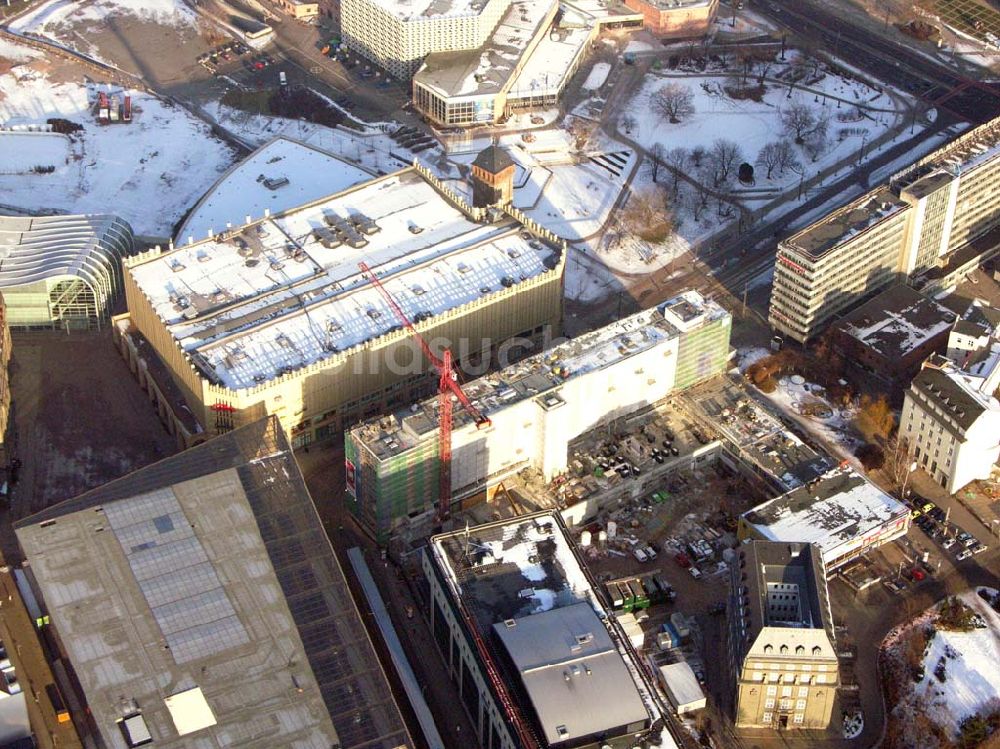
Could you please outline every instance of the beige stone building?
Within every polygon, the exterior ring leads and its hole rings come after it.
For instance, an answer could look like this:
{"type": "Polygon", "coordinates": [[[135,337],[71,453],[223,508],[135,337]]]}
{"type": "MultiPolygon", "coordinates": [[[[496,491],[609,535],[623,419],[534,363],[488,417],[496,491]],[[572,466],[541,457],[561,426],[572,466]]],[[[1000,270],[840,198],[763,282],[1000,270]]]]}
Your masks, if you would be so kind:
{"type": "Polygon", "coordinates": [[[523,346],[507,355],[521,356],[561,329],[565,244],[511,208],[508,215],[472,208],[423,169],[413,167],[357,185],[335,195],[189,245],[151,251],[129,260],[124,274],[128,313],[114,320],[122,351],[182,447],[274,413],[297,448],[330,436],[359,419],[403,405],[430,393],[436,379],[413,339],[359,263],[367,265],[434,349],[448,345],[461,365],[487,366],[505,341],[518,336],[523,346]]]}
{"type": "Polygon", "coordinates": [[[732,567],[729,609],[729,642],[730,672],[735,677],[736,707],[735,723],[738,728],[825,729],[830,725],[840,680],[832,618],[822,556],[816,545],[757,541],[748,541],[738,549],[738,562],[732,567]]]}

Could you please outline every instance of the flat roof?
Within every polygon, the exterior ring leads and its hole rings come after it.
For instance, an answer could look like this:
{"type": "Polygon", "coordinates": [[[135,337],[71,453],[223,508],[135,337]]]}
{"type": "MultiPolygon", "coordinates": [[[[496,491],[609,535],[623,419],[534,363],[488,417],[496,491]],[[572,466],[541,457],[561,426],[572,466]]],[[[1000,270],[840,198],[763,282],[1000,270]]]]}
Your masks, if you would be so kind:
{"type": "Polygon", "coordinates": [[[868,348],[889,359],[901,358],[936,338],[947,335],[957,316],[941,304],[921,294],[911,287],[904,285],[899,285],[886,290],[840,319],[837,324],[837,329],[854,338],[868,348]]]}
{"type": "Polygon", "coordinates": [[[800,250],[814,257],[818,257],[907,208],[909,204],[897,197],[890,189],[884,187],[871,192],[821,219],[786,240],[784,244],[794,249],[800,250]]]}
{"type": "Polygon", "coordinates": [[[908,189],[915,188],[918,195],[927,194],[932,189],[955,177],[951,175],[964,174],[990,161],[1000,155],[1000,118],[996,118],[946,144],[912,165],[893,176],[892,182],[908,189]],[[948,176],[935,176],[930,182],[920,183],[936,172],[947,172],[948,176]]]}
{"type": "Polygon", "coordinates": [[[634,682],[604,625],[589,604],[580,603],[494,624],[493,629],[517,670],[547,742],[553,744],[579,739],[648,720],[648,714],[634,682]]]}
{"type": "MultiPolygon", "coordinates": [[[[696,290],[688,290],[657,308],[638,313],[527,358],[500,371],[486,375],[462,386],[463,391],[483,414],[488,415],[530,398],[539,398],[544,404],[549,392],[560,387],[568,380],[607,367],[646,351],[681,334],[661,312],[681,298],[702,311],[698,318],[703,324],[729,314],[714,301],[706,299],[696,290]]],[[[399,409],[391,414],[372,418],[352,428],[352,435],[379,460],[403,453],[437,431],[437,397],[399,409]]],[[[464,409],[456,409],[452,417],[455,430],[473,422],[464,409]]]]}
{"type": "Polygon", "coordinates": [[[417,170],[410,168],[353,187],[334,196],[243,227],[232,235],[183,246],[131,266],[129,271],[161,320],[207,378],[232,389],[247,388],[330,357],[399,329],[401,323],[376,288],[362,275],[358,263],[366,262],[412,321],[421,322],[557,268],[561,250],[532,235],[513,219],[504,218],[490,224],[475,222],[437,191],[417,170]]]}
{"type": "Polygon", "coordinates": [[[198,742],[246,747],[359,747],[381,737],[380,746],[413,746],[286,439],[274,416],[231,432],[16,523],[16,534],[41,592],[41,597],[82,687],[90,713],[109,746],[121,746],[119,722],[137,714],[158,747],[188,747],[198,742]]]}
{"type": "Polygon", "coordinates": [[[755,507],[741,516],[743,520],[764,538],[773,541],[816,544],[825,554],[844,542],[861,537],[895,519],[907,516],[909,511],[906,507],[863,477],[851,467],[833,469],[805,485],[755,507]]]}
{"type": "Polygon", "coordinates": [[[511,4],[498,25],[482,47],[470,50],[434,53],[428,55],[414,77],[415,82],[437,91],[447,97],[484,95],[497,93],[503,89],[521,60],[531,41],[542,29],[543,22],[557,5],[556,0],[540,0],[536,2],[518,0],[511,4]]]}
{"type": "Polygon", "coordinates": [[[203,196],[191,211],[178,231],[175,241],[182,244],[190,238],[201,240],[226,231],[227,223],[236,226],[264,217],[266,211],[273,215],[317,200],[371,179],[373,174],[365,169],[312,146],[284,137],[277,137],[265,144],[241,161],[229,168],[203,196]]]}
{"type": "Polygon", "coordinates": [[[486,6],[489,0],[367,0],[388,11],[404,21],[414,21],[441,18],[449,18],[478,15],[486,6]]]}

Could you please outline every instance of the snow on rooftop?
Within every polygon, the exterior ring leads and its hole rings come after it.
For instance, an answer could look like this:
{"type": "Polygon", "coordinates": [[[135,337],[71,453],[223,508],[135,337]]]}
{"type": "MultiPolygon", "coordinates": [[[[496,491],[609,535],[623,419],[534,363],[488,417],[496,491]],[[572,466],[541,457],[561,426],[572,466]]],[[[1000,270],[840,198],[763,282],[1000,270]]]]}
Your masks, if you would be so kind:
{"type": "Polygon", "coordinates": [[[562,87],[563,81],[569,70],[574,68],[573,63],[584,51],[591,34],[591,27],[561,29],[542,38],[514,81],[510,93],[511,97],[534,96],[557,96],[562,87]]]}
{"type": "Polygon", "coordinates": [[[279,137],[269,142],[227,171],[199,201],[177,234],[177,242],[185,242],[190,237],[199,240],[225,230],[228,223],[236,227],[246,222],[246,215],[255,220],[263,217],[266,209],[273,215],[341,191],[370,179],[371,173],[329,153],[290,139],[279,137]]]}
{"type": "Polygon", "coordinates": [[[556,266],[557,253],[512,222],[479,225],[449,203],[414,170],[405,170],[245,228],[234,239],[214,239],[178,248],[130,268],[134,279],[172,334],[209,377],[232,389],[248,388],[398,329],[400,323],[379,292],[362,275],[357,263],[367,263],[412,320],[419,322],[546,272],[556,266]],[[314,236],[318,230],[328,232],[322,240],[338,246],[326,247],[314,236]],[[332,233],[337,223],[345,231],[343,243],[332,233]]]}
{"type": "MultiPolygon", "coordinates": [[[[486,375],[463,385],[463,391],[483,414],[490,415],[529,398],[539,398],[551,390],[561,387],[567,380],[611,366],[677,337],[681,331],[664,317],[660,308],[642,311],[527,358],[498,372],[486,375]]],[[[428,414],[433,416],[428,423],[437,424],[437,398],[400,409],[387,420],[384,416],[371,419],[356,426],[354,430],[358,438],[380,458],[408,450],[427,435],[402,426],[415,415],[428,414]],[[385,439],[390,436],[391,446],[385,439]]],[[[717,319],[718,315],[727,314],[717,303],[703,298],[697,291],[689,290],[683,296],[700,306],[706,313],[699,318],[703,321],[717,319]]],[[[467,414],[463,411],[454,415],[456,430],[469,423],[467,414]]],[[[665,304],[673,304],[679,297],[665,304]]]]}
{"type": "Polygon", "coordinates": [[[489,0],[372,0],[373,4],[383,8],[404,21],[440,18],[450,18],[479,15],[486,6],[489,0]]]}
{"type": "Polygon", "coordinates": [[[822,549],[826,561],[831,561],[826,555],[845,542],[862,537],[893,519],[908,514],[907,508],[850,468],[837,468],[806,485],[757,506],[743,515],[743,519],[767,540],[787,542],[815,543],[822,549]]]}

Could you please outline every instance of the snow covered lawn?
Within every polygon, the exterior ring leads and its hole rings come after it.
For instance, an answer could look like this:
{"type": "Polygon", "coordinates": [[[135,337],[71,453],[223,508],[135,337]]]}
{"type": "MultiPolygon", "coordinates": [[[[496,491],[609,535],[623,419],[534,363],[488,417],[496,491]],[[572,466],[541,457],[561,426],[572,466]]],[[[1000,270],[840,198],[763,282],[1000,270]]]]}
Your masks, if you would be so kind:
{"type": "Polygon", "coordinates": [[[53,133],[11,132],[0,132],[0,174],[22,174],[30,172],[36,167],[54,167],[65,166],[69,153],[69,139],[64,135],[53,133]]]}
{"type": "MultiPolygon", "coordinates": [[[[782,123],[782,111],[796,103],[806,104],[830,119],[826,150],[813,162],[801,147],[796,147],[797,156],[805,167],[806,177],[860,150],[863,141],[869,143],[890,127],[898,117],[895,113],[867,111],[860,119],[844,122],[837,120],[837,114],[846,115],[856,103],[863,108],[896,109],[893,100],[861,83],[827,74],[808,91],[794,90],[790,98],[788,86],[768,82],[762,101],[732,98],[722,89],[729,81],[727,74],[662,75],[650,73],[624,113],[636,120],[629,135],[648,149],[658,142],[668,150],[675,147],[710,149],[716,139],[723,138],[736,141],[742,150],[742,160],[753,164],[764,144],[785,139],[782,123]],[[658,90],[671,83],[687,87],[693,95],[695,112],[678,123],[670,123],[651,110],[651,98],[658,90]],[[829,97],[823,105],[822,93],[850,101],[836,108],[836,101],[829,97]]],[[[788,188],[799,181],[799,175],[787,169],[783,175],[775,169],[770,180],[766,180],[766,169],[757,168],[756,186],[788,188]]],[[[620,121],[619,130],[628,132],[620,121]]]]}
{"type": "Polygon", "coordinates": [[[128,221],[138,235],[169,236],[175,223],[234,160],[234,151],[211,134],[208,125],[183,110],[143,93],[132,92],[134,119],[131,124],[98,125],[91,111],[99,87],[75,82],[53,84],[29,63],[14,68],[9,74],[0,77],[0,125],[43,124],[47,118],[61,117],[83,125],[83,130],[66,138],[54,136],[43,141],[48,145],[31,159],[57,168],[53,174],[0,175],[0,192],[5,202],[27,210],[50,209],[75,213],[116,213],[128,221]]]}
{"type": "Polygon", "coordinates": [[[961,632],[939,630],[930,642],[924,660],[925,675],[922,681],[914,687],[913,697],[916,704],[936,722],[952,732],[957,732],[962,720],[975,714],[989,702],[1000,698],[1000,616],[973,591],[968,591],[959,598],[987,621],[987,628],[961,632]],[[934,672],[943,657],[945,682],[940,682],[934,672]]]}

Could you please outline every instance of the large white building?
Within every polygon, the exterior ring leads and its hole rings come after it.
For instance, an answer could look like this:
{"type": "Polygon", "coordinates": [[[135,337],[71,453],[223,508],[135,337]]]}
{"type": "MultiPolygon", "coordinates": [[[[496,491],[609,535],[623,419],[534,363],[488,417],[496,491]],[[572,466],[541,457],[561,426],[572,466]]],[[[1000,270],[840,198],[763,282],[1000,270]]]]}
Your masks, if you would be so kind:
{"type": "Polygon", "coordinates": [[[1000,383],[1000,338],[996,334],[996,321],[1000,313],[974,305],[956,324],[949,339],[948,358],[935,356],[928,359],[920,373],[914,378],[905,396],[899,431],[915,461],[938,483],[950,493],[957,492],[971,481],[988,478],[1000,456],[1000,403],[996,396],[1000,383]]]}
{"type": "MultiPolygon", "coordinates": [[[[341,4],[341,26],[344,44],[399,78],[410,78],[429,53],[474,49],[483,45],[511,4],[511,0],[344,0],[341,4]]],[[[518,5],[529,6],[529,2],[519,2],[518,5]]]]}
{"type": "MultiPolygon", "coordinates": [[[[655,309],[644,311],[471,382],[462,389],[493,426],[479,430],[467,412],[456,406],[452,436],[451,488],[454,503],[488,491],[504,478],[528,467],[538,470],[547,480],[567,471],[571,440],[608,421],[662,400],[670,394],[723,372],[728,359],[731,316],[722,307],[690,290],[655,309]]],[[[348,506],[363,523],[382,537],[399,524],[432,508],[438,495],[438,402],[435,398],[359,424],[346,435],[348,506]]]]}

